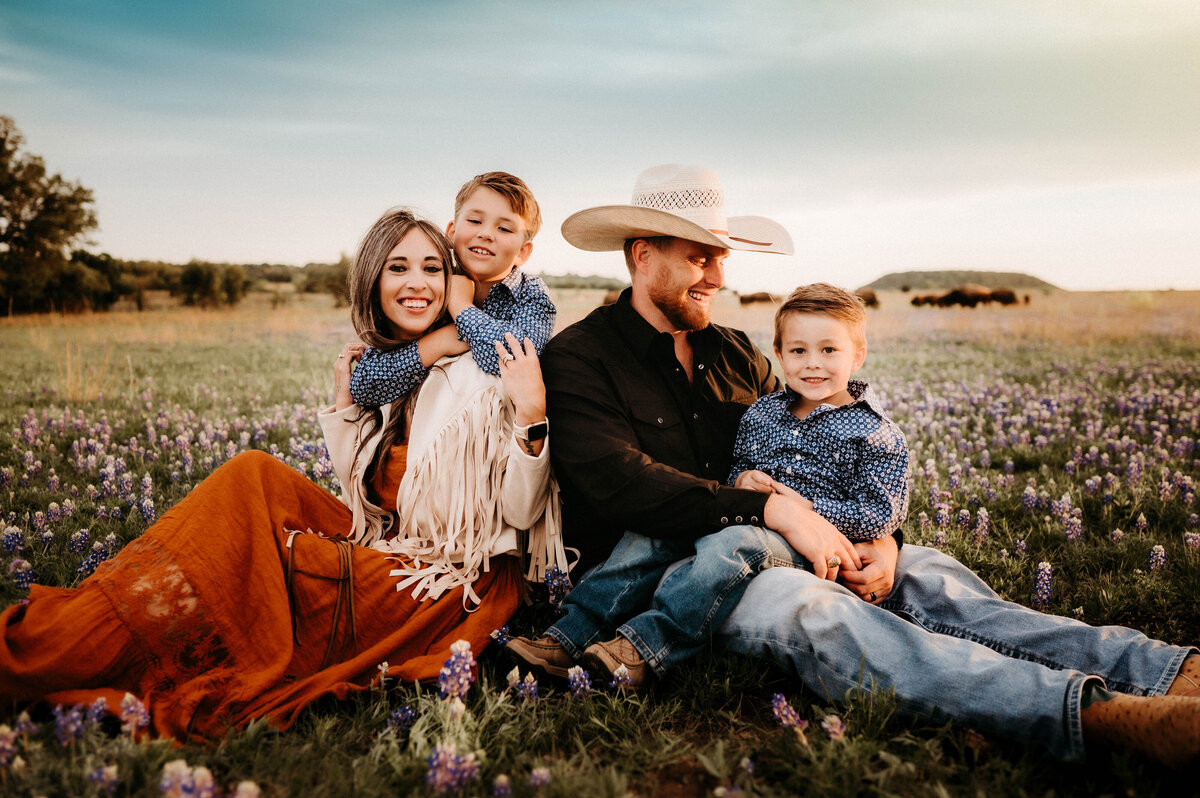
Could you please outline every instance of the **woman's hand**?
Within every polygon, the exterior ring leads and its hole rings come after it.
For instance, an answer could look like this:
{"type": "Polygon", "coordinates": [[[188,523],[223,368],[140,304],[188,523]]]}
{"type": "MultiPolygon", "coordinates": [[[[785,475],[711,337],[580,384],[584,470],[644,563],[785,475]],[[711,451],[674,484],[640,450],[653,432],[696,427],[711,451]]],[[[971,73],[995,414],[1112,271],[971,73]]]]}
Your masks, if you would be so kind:
{"type": "Polygon", "coordinates": [[[895,574],[898,558],[898,546],[894,538],[890,536],[878,540],[855,543],[854,548],[861,558],[862,569],[844,568],[840,578],[847,588],[871,604],[878,604],[888,597],[894,585],[895,574]]]}
{"type": "MultiPolygon", "coordinates": [[[[521,343],[510,333],[505,333],[506,346],[498,341],[495,345],[499,361],[502,384],[506,394],[514,406],[514,425],[524,427],[546,420],[546,393],[535,346],[528,337],[521,343]]],[[[529,454],[537,457],[544,445],[544,439],[526,442],[524,447],[529,454]]]]}
{"type": "Polygon", "coordinates": [[[856,550],[849,540],[827,520],[792,496],[774,492],[767,500],[764,510],[764,523],[766,527],[780,533],[794,549],[812,563],[814,574],[820,579],[836,580],[842,569],[861,569],[862,563],[856,550]]]}
{"type": "Polygon", "coordinates": [[[360,342],[350,342],[343,347],[333,365],[333,369],[335,384],[335,409],[339,411],[351,406],[354,402],[350,392],[350,380],[353,364],[360,359],[366,347],[360,342]]]}

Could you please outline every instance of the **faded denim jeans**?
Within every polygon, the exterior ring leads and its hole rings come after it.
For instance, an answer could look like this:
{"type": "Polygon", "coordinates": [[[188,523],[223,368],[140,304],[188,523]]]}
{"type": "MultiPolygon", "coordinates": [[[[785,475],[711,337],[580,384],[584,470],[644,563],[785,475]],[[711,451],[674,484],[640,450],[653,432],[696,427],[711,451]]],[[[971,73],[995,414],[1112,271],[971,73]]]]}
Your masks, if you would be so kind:
{"type": "Polygon", "coordinates": [[[656,674],[691,658],[711,645],[713,634],[730,615],[754,575],[776,566],[805,567],[809,564],[776,533],[756,526],[738,525],[693,541],[667,541],[627,532],[605,562],[588,572],[562,603],[567,614],[547,631],[576,659],[594,642],[611,639],[616,632],[629,639],[656,674]]]}
{"type": "Polygon", "coordinates": [[[771,659],[815,691],[837,699],[856,687],[894,689],[904,712],[915,717],[948,718],[978,729],[1045,748],[1052,755],[1063,760],[1082,759],[1081,698],[1084,684],[1099,677],[1108,689],[1134,695],[1161,695],[1167,690],[1191,649],[1172,646],[1125,627],[1094,627],[1072,619],[1046,614],[1003,600],[964,565],[935,549],[907,544],[901,550],[892,594],[877,608],[840,586],[802,570],[781,568],[763,572],[750,581],[740,602],[718,631],[729,651],[771,659]]]}

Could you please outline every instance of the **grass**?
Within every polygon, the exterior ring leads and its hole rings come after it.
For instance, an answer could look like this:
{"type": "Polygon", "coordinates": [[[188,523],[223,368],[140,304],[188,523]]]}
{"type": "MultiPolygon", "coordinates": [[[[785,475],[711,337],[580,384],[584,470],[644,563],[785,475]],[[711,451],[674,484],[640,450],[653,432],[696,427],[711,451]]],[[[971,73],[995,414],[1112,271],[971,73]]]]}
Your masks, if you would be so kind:
{"type": "MultiPolygon", "coordinates": [[[[117,765],[116,795],[157,795],[164,764],[176,759],[210,770],[222,794],[251,779],[269,795],[426,795],[427,758],[440,743],[472,756],[479,772],[461,794],[488,795],[494,778],[507,775],[517,796],[701,796],[737,788],[752,795],[1143,795],[1178,790],[1172,776],[1132,755],[1101,756],[1085,766],[1059,764],[1018,743],[984,737],[960,725],[904,717],[888,692],[863,690],[842,697],[811,693],[762,663],[709,652],[636,696],[604,689],[576,698],[562,685],[542,683],[535,701],[505,689],[511,664],[491,648],[479,653],[479,676],[460,719],[430,686],[390,684],[343,701],[319,701],[286,733],[258,724],[232,732],[216,747],[176,746],[167,741],[130,740],[112,720],[91,726],[68,747],[55,741],[49,707],[31,708],[40,731],[16,742],[24,768],[0,768],[0,794],[31,795],[104,795],[88,774],[100,766],[117,765]],[[782,692],[808,724],[805,741],[776,723],[770,707],[773,694],[782,692]],[[417,713],[410,730],[390,731],[388,717],[402,705],[417,713]],[[830,739],[819,724],[832,714],[846,722],[845,740],[830,739]],[[548,786],[530,786],[534,768],[549,768],[548,786]]],[[[1055,583],[1046,610],[1100,624],[1129,624],[1175,644],[1200,643],[1200,552],[1185,535],[1200,532],[1193,490],[1200,460],[1200,312],[1196,294],[1038,294],[1029,307],[946,310],[910,308],[901,294],[884,294],[882,309],[869,315],[871,352],[865,371],[908,436],[913,452],[913,503],[906,534],[910,540],[941,545],[1013,601],[1032,602],[1036,564],[1051,562],[1055,583]],[[1162,569],[1149,567],[1155,545],[1166,553],[1162,569]],[[981,507],[990,523],[980,532],[981,507]]],[[[346,311],[305,296],[284,307],[30,318],[0,321],[6,384],[0,392],[0,508],[22,547],[0,554],[0,604],[9,605],[25,595],[7,566],[26,560],[42,584],[72,586],[94,545],[106,556],[137,535],[221,462],[246,447],[271,450],[324,485],[315,410],[330,397],[333,354],[351,334],[346,311]],[[71,540],[80,528],[88,531],[82,547],[71,540]]],[[[717,320],[747,329],[761,346],[769,349],[771,308],[721,298],[717,320]]],[[[544,600],[522,608],[509,626],[514,634],[539,631],[554,615],[544,600]]],[[[599,295],[580,291],[558,295],[560,326],[585,314],[599,295]]]]}

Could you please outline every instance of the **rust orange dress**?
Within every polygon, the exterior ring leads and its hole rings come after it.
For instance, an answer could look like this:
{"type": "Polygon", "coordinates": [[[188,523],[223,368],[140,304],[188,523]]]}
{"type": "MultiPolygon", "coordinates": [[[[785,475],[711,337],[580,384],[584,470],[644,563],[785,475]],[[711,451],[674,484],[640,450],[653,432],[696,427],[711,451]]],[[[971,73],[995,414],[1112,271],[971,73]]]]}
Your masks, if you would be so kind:
{"type": "MultiPolygon", "coordinates": [[[[395,563],[382,553],[336,540],[350,533],[351,513],[339,500],[270,455],[258,451],[240,454],[219,468],[142,535],[74,589],[32,586],[28,603],[8,607],[0,616],[0,702],[18,704],[38,699],[68,705],[106,697],[110,708],[116,708],[127,691],[146,702],[155,734],[186,740],[211,740],[255,718],[267,718],[277,728],[287,728],[306,705],[326,693],[342,697],[369,685],[382,661],[390,664],[389,676],[409,681],[436,677],[454,641],[465,638],[477,655],[517,608],[521,589],[520,565],[514,557],[501,557],[473,586],[482,601],[474,613],[464,610],[462,587],[433,600],[419,601],[396,589],[395,563]],[[291,534],[290,530],[310,530],[318,534],[291,534]]],[[[394,498],[404,467],[404,452],[394,450],[377,490],[394,498]]]]}

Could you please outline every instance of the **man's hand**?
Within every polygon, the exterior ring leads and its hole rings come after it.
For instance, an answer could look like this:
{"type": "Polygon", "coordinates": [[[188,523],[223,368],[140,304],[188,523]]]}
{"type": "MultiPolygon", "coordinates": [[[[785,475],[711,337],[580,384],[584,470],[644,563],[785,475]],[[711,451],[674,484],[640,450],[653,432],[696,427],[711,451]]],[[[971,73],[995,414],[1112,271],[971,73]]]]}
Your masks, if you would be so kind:
{"type": "Polygon", "coordinates": [[[855,543],[854,547],[861,559],[861,568],[852,569],[848,566],[841,572],[841,579],[847,588],[872,604],[879,604],[889,595],[894,585],[895,574],[898,558],[898,546],[894,538],[890,536],[878,540],[855,543]]]}
{"type": "Polygon", "coordinates": [[[825,519],[794,497],[774,492],[768,499],[764,511],[764,526],[781,534],[794,549],[812,563],[814,574],[823,579],[835,580],[841,568],[858,570],[863,566],[858,554],[847,538],[825,519]],[[832,557],[837,557],[838,563],[831,567],[829,563],[832,557]]]}

